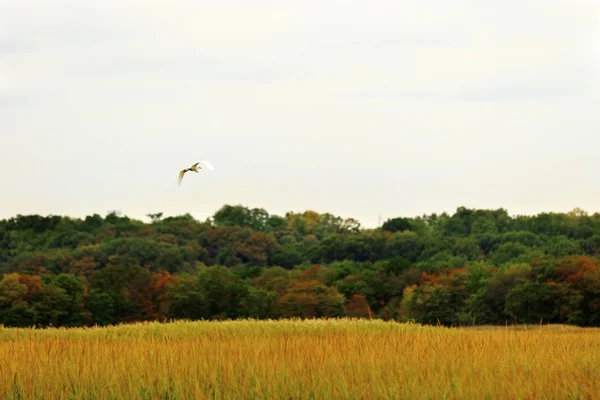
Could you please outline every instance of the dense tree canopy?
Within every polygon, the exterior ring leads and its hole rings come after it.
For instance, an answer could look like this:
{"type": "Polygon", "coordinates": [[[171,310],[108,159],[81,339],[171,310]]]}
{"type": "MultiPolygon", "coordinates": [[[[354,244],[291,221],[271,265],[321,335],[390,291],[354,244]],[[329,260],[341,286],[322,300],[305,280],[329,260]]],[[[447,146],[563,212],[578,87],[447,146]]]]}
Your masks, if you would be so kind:
{"type": "Polygon", "coordinates": [[[355,219],[308,211],[277,216],[260,209],[226,204],[204,223],[188,215],[165,217],[160,212],[148,214],[148,223],[110,213],[105,217],[95,214],[82,219],[57,216],[21,215],[0,222],[0,324],[11,326],[76,326],[177,318],[202,319],[300,317],[304,318],[344,316],[391,319],[436,324],[570,323],[585,326],[600,326],[600,214],[589,215],[578,208],[568,213],[543,213],[533,216],[511,216],[504,210],[478,210],[459,207],[454,214],[391,218],[378,229],[363,229],[355,219]]]}

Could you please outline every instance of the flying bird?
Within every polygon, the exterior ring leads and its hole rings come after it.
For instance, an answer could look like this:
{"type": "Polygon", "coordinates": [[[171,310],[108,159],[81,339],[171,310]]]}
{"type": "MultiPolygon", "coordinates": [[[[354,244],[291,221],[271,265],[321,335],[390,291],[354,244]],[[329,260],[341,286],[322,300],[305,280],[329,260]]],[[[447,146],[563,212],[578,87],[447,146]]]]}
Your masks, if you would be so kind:
{"type": "Polygon", "coordinates": [[[192,171],[198,173],[199,173],[199,169],[203,169],[203,167],[198,165],[201,164],[209,170],[214,172],[214,168],[210,162],[206,161],[199,161],[201,162],[197,162],[190,167],[184,169],[179,172],[178,182],[179,186],[181,182],[185,173],[188,172],[192,171]]]}

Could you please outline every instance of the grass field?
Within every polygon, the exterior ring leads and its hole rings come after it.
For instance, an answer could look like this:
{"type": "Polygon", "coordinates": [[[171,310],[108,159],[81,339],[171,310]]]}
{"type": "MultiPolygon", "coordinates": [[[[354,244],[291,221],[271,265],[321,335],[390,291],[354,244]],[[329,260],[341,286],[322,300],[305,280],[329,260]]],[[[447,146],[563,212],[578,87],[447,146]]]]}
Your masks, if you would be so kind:
{"type": "Polygon", "coordinates": [[[511,328],[443,328],[375,321],[343,320],[317,320],[144,323],[104,328],[35,330],[0,328],[0,399],[7,399],[173,399],[386,399],[587,399],[600,398],[600,329],[584,329],[562,326],[547,326],[511,328]]]}

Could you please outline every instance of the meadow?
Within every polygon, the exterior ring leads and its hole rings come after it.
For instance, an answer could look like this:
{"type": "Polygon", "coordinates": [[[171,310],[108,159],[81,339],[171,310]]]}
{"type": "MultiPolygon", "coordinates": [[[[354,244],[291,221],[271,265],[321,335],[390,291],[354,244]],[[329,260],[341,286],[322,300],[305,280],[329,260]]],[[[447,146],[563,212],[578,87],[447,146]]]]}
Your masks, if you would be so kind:
{"type": "Polygon", "coordinates": [[[30,329],[0,327],[0,399],[115,399],[119,398],[164,399],[422,399],[593,399],[600,391],[600,329],[588,329],[565,326],[534,326],[479,328],[450,328],[358,319],[331,319],[327,320],[236,321],[152,322],[107,327],[30,329]]]}

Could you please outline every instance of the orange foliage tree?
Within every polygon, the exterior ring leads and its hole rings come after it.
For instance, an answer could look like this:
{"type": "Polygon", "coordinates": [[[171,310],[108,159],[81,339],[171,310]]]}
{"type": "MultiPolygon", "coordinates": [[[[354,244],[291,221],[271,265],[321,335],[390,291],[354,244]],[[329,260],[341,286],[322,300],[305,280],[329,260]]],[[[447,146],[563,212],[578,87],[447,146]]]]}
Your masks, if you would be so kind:
{"type": "Polygon", "coordinates": [[[347,300],[344,306],[346,314],[346,316],[353,318],[372,318],[371,310],[368,303],[366,299],[363,295],[359,294],[353,294],[350,299],[347,300]]]}

